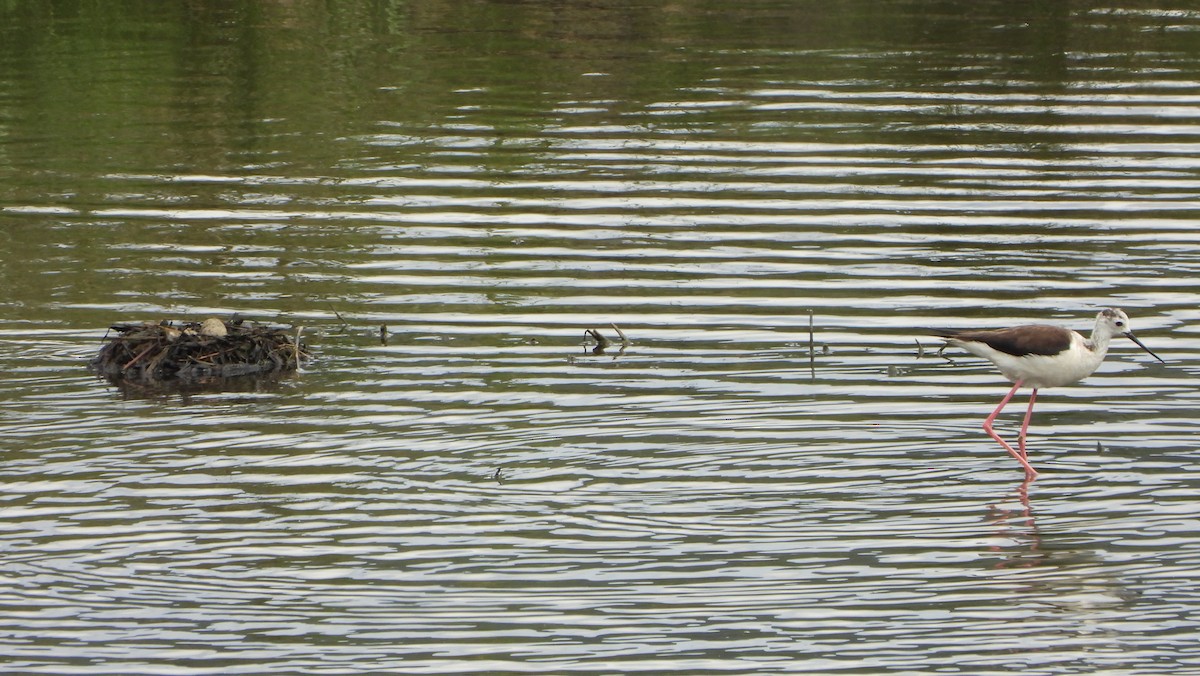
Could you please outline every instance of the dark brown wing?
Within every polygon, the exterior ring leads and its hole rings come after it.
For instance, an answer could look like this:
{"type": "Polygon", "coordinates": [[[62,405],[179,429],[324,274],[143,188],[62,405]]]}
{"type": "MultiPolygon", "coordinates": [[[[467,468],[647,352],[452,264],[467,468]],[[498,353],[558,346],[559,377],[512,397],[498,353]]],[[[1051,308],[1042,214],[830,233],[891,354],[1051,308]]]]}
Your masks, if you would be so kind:
{"type": "Polygon", "coordinates": [[[1027,355],[1054,355],[1069,349],[1071,342],[1071,332],[1064,328],[1046,325],[1027,325],[1005,329],[955,332],[936,330],[935,334],[955,341],[983,343],[998,351],[1019,357],[1027,355]]]}

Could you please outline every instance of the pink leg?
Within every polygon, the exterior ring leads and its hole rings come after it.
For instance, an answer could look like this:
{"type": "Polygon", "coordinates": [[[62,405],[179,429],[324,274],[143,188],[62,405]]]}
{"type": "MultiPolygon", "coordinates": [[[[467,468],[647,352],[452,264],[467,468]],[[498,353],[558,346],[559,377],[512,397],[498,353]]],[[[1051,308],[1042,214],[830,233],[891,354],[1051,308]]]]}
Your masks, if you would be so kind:
{"type": "Polygon", "coordinates": [[[1023,465],[1026,471],[1026,481],[1031,480],[1038,472],[1031,466],[1023,453],[1015,450],[994,431],[992,423],[1021,386],[1023,381],[1017,381],[1009,392],[983,424],[983,429],[1013,457],[1023,465]]]}
{"type": "Polygon", "coordinates": [[[1034,404],[1036,400],[1038,390],[1035,387],[1031,392],[1027,412],[1020,432],[1018,448],[1021,455],[1027,459],[1026,442],[1027,431],[1031,420],[1034,404]]]}

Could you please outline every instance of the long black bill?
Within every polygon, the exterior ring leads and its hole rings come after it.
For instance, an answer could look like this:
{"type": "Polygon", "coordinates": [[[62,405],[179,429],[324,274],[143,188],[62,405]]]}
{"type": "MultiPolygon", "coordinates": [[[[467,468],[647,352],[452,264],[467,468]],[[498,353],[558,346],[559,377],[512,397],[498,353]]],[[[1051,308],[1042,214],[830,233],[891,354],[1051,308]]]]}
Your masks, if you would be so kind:
{"type": "Polygon", "coordinates": [[[1122,335],[1124,335],[1160,362],[1165,364],[1165,361],[1146,346],[1131,332],[1127,332],[1122,335]]]}

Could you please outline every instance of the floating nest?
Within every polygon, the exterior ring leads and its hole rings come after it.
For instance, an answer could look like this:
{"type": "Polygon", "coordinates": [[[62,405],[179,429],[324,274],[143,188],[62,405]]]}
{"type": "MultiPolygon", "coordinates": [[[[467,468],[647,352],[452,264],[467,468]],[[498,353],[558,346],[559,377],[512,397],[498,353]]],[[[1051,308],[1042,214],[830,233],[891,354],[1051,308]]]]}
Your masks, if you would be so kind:
{"type": "Polygon", "coordinates": [[[90,364],[93,371],[111,379],[153,384],[179,383],[184,384],[244,376],[280,374],[296,370],[310,357],[305,345],[299,341],[299,331],[291,332],[283,328],[246,325],[239,321],[228,323],[215,317],[201,322],[189,322],[176,325],[170,322],[112,325],[104,346],[90,364]]]}

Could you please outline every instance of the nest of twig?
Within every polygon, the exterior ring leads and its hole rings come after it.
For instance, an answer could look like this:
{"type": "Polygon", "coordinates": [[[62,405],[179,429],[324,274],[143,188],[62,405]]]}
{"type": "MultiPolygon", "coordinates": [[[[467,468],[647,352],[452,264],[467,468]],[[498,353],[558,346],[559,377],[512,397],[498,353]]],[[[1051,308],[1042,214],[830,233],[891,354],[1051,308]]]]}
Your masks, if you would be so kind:
{"type": "Polygon", "coordinates": [[[89,365],[95,372],[106,377],[146,383],[179,382],[196,382],[216,378],[274,374],[297,370],[310,356],[305,345],[299,341],[299,330],[294,333],[281,328],[228,323],[215,317],[201,322],[189,322],[176,325],[170,322],[112,325],[105,344],[89,365]]]}

